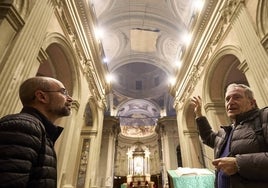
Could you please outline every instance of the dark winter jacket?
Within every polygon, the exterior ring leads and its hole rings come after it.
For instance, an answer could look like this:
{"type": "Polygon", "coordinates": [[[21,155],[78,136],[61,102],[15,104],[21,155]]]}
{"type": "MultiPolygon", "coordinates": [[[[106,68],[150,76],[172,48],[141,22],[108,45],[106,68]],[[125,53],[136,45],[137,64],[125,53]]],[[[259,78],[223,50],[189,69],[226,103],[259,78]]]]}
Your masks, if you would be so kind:
{"type": "MultiPolygon", "coordinates": [[[[231,132],[232,126],[234,130],[231,138],[230,149],[230,156],[236,157],[239,168],[238,173],[230,177],[230,188],[256,188],[254,187],[263,188],[268,188],[268,152],[267,142],[268,136],[267,122],[265,127],[263,126],[260,120],[262,115],[260,114],[260,110],[256,109],[248,112],[244,114],[239,115],[236,120],[236,124],[229,126],[222,126],[218,132],[213,132],[210,125],[205,117],[200,117],[196,119],[197,125],[199,129],[200,135],[204,143],[214,149],[215,158],[219,158],[220,154],[222,151],[224,143],[228,140],[226,136],[231,132]]],[[[267,113],[268,108],[267,107],[265,115],[267,116],[268,112],[267,113]]]]}
{"type": "Polygon", "coordinates": [[[62,128],[56,126],[49,121],[48,121],[46,117],[36,110],[32,108],[23,108],[20,114],[7,115],[0,120],[0,188],[57,188],[57,172],[56,165],[57,167],[56,155],[54,149],[54,143],[62,131],[62,128]]]}

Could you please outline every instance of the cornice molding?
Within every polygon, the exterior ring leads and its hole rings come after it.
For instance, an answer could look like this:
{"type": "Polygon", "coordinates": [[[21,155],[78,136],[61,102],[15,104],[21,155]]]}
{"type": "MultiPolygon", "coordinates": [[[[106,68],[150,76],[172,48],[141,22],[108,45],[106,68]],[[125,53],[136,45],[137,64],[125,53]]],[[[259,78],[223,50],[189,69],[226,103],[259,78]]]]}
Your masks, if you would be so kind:
{"type": "Polygon", "coordinates": [[[7,20],[11,26],[12,26],[14,30],[18,32],[24,25],[25,23],[23,19],[20,15],[20,14],[12,4],[6,3],[0,3],[0,16],[1,20],[3,18],[7,19],[7,20]]]}
{"type": "MultiPolygon", "coordinates": [[[[205,8],[206,12],[202,15],[202,14],[198,17],[203,16],[199,24],[197,21],[195,28],[197,28],[193,36],[194,40],[192,44],[189,49],[185,52],[184,57],[184,62],[189,62],[184,71],[180,71],[186,73],[178,79],[178,83],[176,87],[173,87],[178,90],[175,95],[175,99],[174,106],[176,110],[180,110],[191,95],[198,82],[206,64],[210,59],[224,38],[225,34],[230,30],[231,25],[244,3],[244,0],[230,0],[222,1],[221,4],[217,4],[218,1],[210,0],[207,7],[205,8]],[[218,19],[212,16],[218,13],[218,19]],[[181,88],[177,87],[181,84],[181,88]],[[204,34],[205,31],[209,34],[204,34]],[[199,52],[196,50],[199,49],[199,52]]],[[[173,88],[173,93],[175,92],[173,88]]]]}
{"type": "Polygon", "coordinates": [[[101,43],[95,38],[94,34],[94,30],[98,25],[97,21],[96,16],[91,5],[87,3],[88,1],[81,0],[77,0],[76,2],[75,0],[76,10],[76,15],[80,17],[78,18],[81,22],[81,25],[85,34],[84,36],[84,40],[88,42],[89,52],[88,50],[88,55],[85,56],[90,58],[92,62],[92,67],[94,67],[95,73],[93,76],[97,82],[95,82],[100,84],[96,85],[96,86],[100,92],[108,93],[110,88],[106,81],[105,77],[108,71],[108,67],[103,64],[103,60],[102,60],[105,56],[103,48],[101,43]]]}
{"type": "Polygon", "coordinates": [[[81,132],[81,136],[94,136],[95,137],[97,135],[98,131],[94,130],[83,129],[81,132]]]}
{"type": "MultiPolygon", "coordinates": [[[[204,7],[202,12],[198,15],[196,19],[193,23],[193,30],[192,35],[194,40],[192,42],[190,46],[189,45],[183,55],[182,54],[183,58],[184,65],[181,69],[180,72],[181,72],[185,73],[183,74],[178,73],[177,82],[177,84],[170,90],[172,95],[176,98],[180,100],[181,100],[186,97],[181,96],[186,94],[185,91],[189,91],[190,90],[188,89],[192,87],[187,86],[190,82],[192,86],[196,84],[192,82],[199,80],[199,72],[196,61],[199,61],[195,59],[197,54],[202,57],[202,52],[197,51],[197,49],[201,49],[201,50],[205,47],[201,46],[206,44],[199,44],[202,42],[207,42],[203,40],[207,34],[204,32],[206,31],[208,26],[211,21],[212,17],[215,13],[215,10],[217,6],[218,1],[214,0],[209,0],[205,6],[204,7]],[[191,77],[194,76],[193,78],[191,77]]],[[[178,101],[175,101],[175,107],[178,103],[178,101]]]]}
{"type": "Polygon", "coordinates": [[[108,71],[107,69],[100,59],[103,57],[103,53],[102,46],[98,42],[93,35],[94,31],[94,24],[96,24],[95,16],[86,3],[86,1],[80,0],[74,1],[62,1],[57,4],[55,11],[58,18],[64,31],[77,55],[82,70],[88,82],[88,86],[92,96],[95,98],[94,101],[101,101],[102,105],[107,106],[106,102],[105,97],[108,93],[110,89],[105,77],[108,71]]]}

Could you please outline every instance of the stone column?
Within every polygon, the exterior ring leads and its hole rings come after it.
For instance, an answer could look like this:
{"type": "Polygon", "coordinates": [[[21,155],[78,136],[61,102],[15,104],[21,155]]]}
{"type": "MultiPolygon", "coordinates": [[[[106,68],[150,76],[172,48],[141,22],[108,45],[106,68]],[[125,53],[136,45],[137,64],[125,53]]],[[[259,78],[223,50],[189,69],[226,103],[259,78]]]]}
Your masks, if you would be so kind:
{"type": "Polygon", "coordinates": [[[204,162],[203,158],[202,153],[201,143],[200,143],[198,131],[194,121],[195,121],[193,116],[192,115],[193,112],[189,111],[186,113],[178,106],[176,106],[177,116],[177,122],[178,126],[177,126],[179,134],[179,143],[181,151],[182,165],[184,167],[197,168],[204,167],[204,162]],[[186,118],[181,118],[184,116],[186,118]]]}
{"type": "Polygon", "coordinates": [[[162,170],[163,176],[163,185],[165,185],[168,183],[167,170],[176,169],[178,166],[176,149],[179,144],[178,133],[177,123],[176,118],[168,117],[164,117],[166,118],[160,118],[158,122],[161,128],[161,133],[160,131],[161,136],[162,152],[163,158],[163,162],[162,167],[163,165],[163,172],[162,170]]]}
{"type": "Polygon", "coordinates": [[[200,168],[205,167],[204,161],[203,158],[201,151],[201,147],[199,137],[199,135],[197,130],[184,130],[183,132],[187,145],[186,143],[188,158],[187,164],[189,164],[185,167],[200,168]]]}
{"type": "Polygon", "coordinates": [[[104,107],[102,103],[102,101],[94,101],[92,100],[94,104],[95,108],[96,109],[92,109],[93,115],[92,117],[93,121],[93,127],[91,131],[92,133],[95,132],[94,136],[93,134],[92,134],[90,146],[89,162],[88,164],[86,181],[85,186],[85,188],[96,188],[100,187],[101,179],[98,175],[99,171],[100,154],[100,150],[102,138],[103,123],[104,117],[104,107]]]}
{"type": "MultiPolygon", "coordinates": [[[[79,169],[75,167],[77,166],[76,160],[78,156],[77,154],[79,150],[80,136],[81,132],[81,128],[83,124],[82,118],[80,118],[78,114],[78,110],[80,105],[75,99],[73,102],[72,109],[72,115],[67,118],[62,119],[60,123],[62,124],[60,125],[65,125],[64,127],[64,131],[60,138],[56,141],[55,149],[57,153],[58,163],[58,185],[62,188],[72,188],[74,184],[75,185],[74,181],[76,181],[78,177],[74,178],[76,173],[75,169],[79,169]]],[[[79,156],[81,162],[81,156],[79,156]]]]}
{"type": "Polygon", "coordinates": [[[162,127],[160,132],[161,136],[161,141],[162,151],[158,151],[162,153],[161,169],[163,170],[161,170],[162,176],[162,183],[164,187],[168,180],[167,173],[167,166],[171,166],[169,164],[168,156],[167,156],[169,152],[169,148],[167,142],[168,141],[167,138],[167,134],[165,130],[164,131],[164,127],[162,127]]]}
{"type": "Polygon", "coordinates": [[[112,188],[113,186],[114,169],[115,159],[115,154],[116,138],[119,131],[118,119],[114,118],[105,118],[104,123],[102,143],[102,148],[101,152],[103,152],[102,156],[104,156],[100,159],[102,159],[100,166],[101,171],[100,172],[99,176],[104,178],[104,186],[108,188],[112,188]],[[101,167],[103,168],[105,169],[101,169],[101,167]],[[102,164],[107,164],[105,165],[102,164]]]}
{"type": "Polygon", "coordinates": [[[1,100],[0,103],[1,109],[5,110],[0,112],[0,116],[19,110],[17,109],[19,104],[18,95],[18,88],[21,82],[27,78],[31,76],[35,76],[37,69],[38,71],[39,66],[37,58],[42,43],[46,33],[47,27],[49,23],[50,19],[53,14],[53,6],[51,1],[47,0],[40,1],[36,1],[31,11],[29,16],[25,22],[24,26],[14,41],[13,47],[8,57],[5,57],[5,62],[2,68],[0,76],[0,85],[1,91],[0,96],[1,100]]]}
{"type": "Polygon", "coordinates": [[[113,183],[114,161],[115,163],[114,159],[115,145],[115,139],[114,134],[109,134],[108,142],[108,146],[107,161],[107,168],[105,178],[106,176],[105,181],[105,187],[113,188],[111,187],[113,187],[113,183]]]}

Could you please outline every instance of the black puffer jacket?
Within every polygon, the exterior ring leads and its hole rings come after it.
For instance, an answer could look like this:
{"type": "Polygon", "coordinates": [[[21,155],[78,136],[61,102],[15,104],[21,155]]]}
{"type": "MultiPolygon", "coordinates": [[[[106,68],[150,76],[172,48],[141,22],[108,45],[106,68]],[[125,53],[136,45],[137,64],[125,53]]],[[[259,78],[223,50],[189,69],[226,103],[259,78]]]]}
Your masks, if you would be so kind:
{"type": "Polygon", "coordinates": [[[32,108],[25,108],[18,114],[10,115],[3,117],[0,121],[0,188],[57,188],[57,172],[56,165],[57,167],[56,155],[54,149],[54,143],[62,131],[62,127],[57,127],[49,121],[39,112],[32,108]]]}
{"type": "MultiPolygon", "coordinates": [[[[268,188],[268,154],[268,150],[267,145],[264,140],[268,138],[267,126],[262,130],[262,126],[260,122],[260,117],[259,108],[248,112],[237,117],[235,125],[232,125],[234,129],[233,134],[231,139],[230,150],[230,156],[236,157],[239,168],[239,172],[231,177],[230,186],[232,188],[268,188]]],[[[199,129],[200,135],[204,143],[214,149],[215,158],[219,158],[221,152],[226,141],[226,137],[231,131],[232,126],[222,126],[218,132],[213,132],[210,125],[205,117],[200,117],[196,119],[196,121],[199,129]]],[[[266,116],[268,113],[266,110],[266,116]]]]}

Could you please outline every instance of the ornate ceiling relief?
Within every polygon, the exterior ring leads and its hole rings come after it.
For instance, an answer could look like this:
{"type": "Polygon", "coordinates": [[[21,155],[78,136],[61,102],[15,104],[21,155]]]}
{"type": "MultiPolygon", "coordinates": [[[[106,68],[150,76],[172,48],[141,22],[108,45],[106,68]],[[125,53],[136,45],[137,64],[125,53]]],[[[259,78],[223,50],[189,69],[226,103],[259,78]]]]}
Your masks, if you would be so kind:
{"type": "Polygon", "coordinates": [[[177,59],[176,57],[178,56],[178,52],[180,51],[182,47],[178,42],[174,41],[174,39],[170,38],[166,38],[161,44],[163,47],[162,53],[164,57],[165,58],[172,64],[177,59]]]}
{"type": "Polygon", "coordinates": [[[127,102],[120,107],[118,112],[118,116],[120,120],[121,133],[126,136],[135,137],[142,137],[152,135],[155,131],[155,127],[160,114],[159,108],[157,107],[152,103],[148,101],[139,99],[134,99],[136,100],[131,100],[127,102]]]}
{"type": "Polygon", "coordinates": [[[223,11],[224,9],[224,14],[222,15],[226,15],[224,17],[226,18],[226,22],[230,21],[231,18],[232,20],[234,14],[238,9],[239,11],[239,7],[246,2],[243,0],[228,0],[225,5],[223,11]]]}

